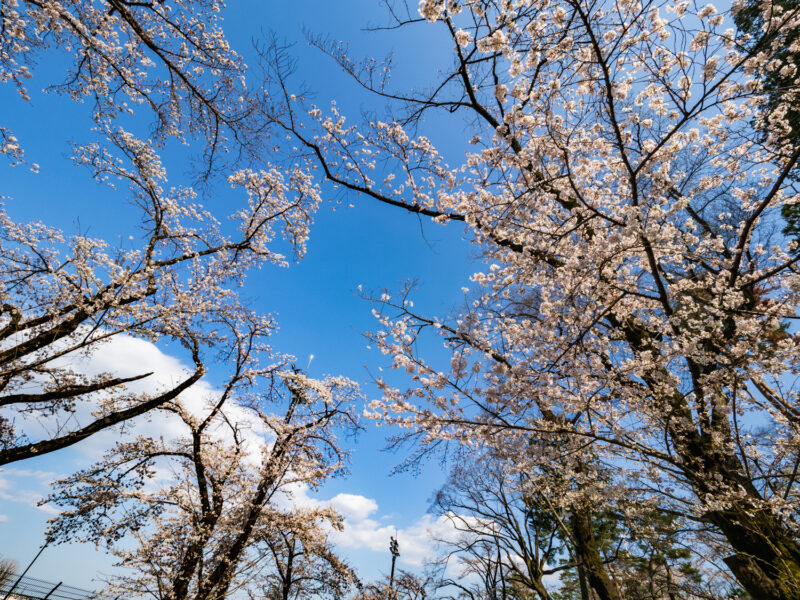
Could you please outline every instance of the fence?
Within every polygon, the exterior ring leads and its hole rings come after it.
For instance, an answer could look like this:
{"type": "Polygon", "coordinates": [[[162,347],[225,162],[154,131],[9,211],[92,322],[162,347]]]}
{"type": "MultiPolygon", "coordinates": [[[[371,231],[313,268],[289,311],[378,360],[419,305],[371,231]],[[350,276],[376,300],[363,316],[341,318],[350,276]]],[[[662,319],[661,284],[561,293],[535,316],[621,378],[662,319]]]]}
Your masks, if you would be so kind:
{"type": "Polygon", "coordinates": [[[8,594],[8,600],[94,600],[99,599],[98,593],[63,584],[59,582],[51,582],[32,577],[24,576],[20,579],[15,575],[0,583],[0,600],[4,599],[8,594]]]}

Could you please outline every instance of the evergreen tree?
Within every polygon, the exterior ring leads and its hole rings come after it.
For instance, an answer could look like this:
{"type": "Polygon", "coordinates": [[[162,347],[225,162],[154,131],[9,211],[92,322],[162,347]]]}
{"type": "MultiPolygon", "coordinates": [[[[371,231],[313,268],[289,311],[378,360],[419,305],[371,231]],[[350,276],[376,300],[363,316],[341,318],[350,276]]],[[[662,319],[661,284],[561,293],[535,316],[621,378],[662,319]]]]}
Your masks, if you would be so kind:
{"type": "MultiPolygon", "coordinates": [[[[736,13],[734,19],[738,31],[737,40],[747,51],[754,53],[769,50],[779,63],[761,72],[762,89],[767,95],[769,108],[765,122],[757,124],[768,134],[776,135],[779,142],[789,148],[796,148],[800,141],[800,83],[800,27],[781,27],[787,20],[799,10],[796,0],[771,0],[765,10],[765,3],[754,0],[747,0],[736,13]],[[785,120],[785,126],[776,126],[773,116],[785,120]]],[[[800,242],[800,207],[796,204],[784,204],[782,214],[786,222],[783,233],[800,242]]],[[[800,169],[795,168],[791,174],[792,179],[800,180],[800,169]]]]}

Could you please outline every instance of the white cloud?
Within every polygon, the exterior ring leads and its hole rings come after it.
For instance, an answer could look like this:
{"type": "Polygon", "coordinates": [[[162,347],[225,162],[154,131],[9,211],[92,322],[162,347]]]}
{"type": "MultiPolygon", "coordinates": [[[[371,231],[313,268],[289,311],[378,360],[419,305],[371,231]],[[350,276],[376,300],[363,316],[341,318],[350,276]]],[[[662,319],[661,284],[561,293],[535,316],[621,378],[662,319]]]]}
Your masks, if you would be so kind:
{"type": "MultiPolygon", "coordinates": [[[[126,391],[137,394],[155,394],[170,389],[191,375],[194,367],[164,352],[154,343],[127,335],[121,334],[109,339],[89,356],[66,356],[52,363],[56,366],[69,367],[88,376],[111,373],[116,377],[128,377],[151,373],[148,377],[126,384],[126,391]]],[[[126,436],[144,435],[156,438],[172,439],[186,434],[185,426],[178,417],[170,413],[156,412],[135,418],[125,424],[126,436]]],[[[188,410],[197,415],[207,412],[209,404],[218,400],[221,391],[213,386],[207,378],[203,378],[181,394],[180,399],[188,410]]],[[[232,421],[245,425],[246,435],[253,443],[252,460],[259,461],[257,448],[264,442],[265,431],[262,423],[249,412],[230,401],[225,410],[232,421]]],[[[95,459],[120,440],[119,428],[111,428],[95,434],[74,448],[83,455],[95,459]]],[[[25,421],[24,431],[32,439],[48,438],[59,425],[46,418],[29,419],[23,414],[17,414],[18,420],[25,421]]],[[[78,404],[76,412],[70,417],[70,424],[85,425],[93,420],[92,413],[97,404],[87,402],[78,404]]],[[[229,437],[230,431],[226,428],[219,428],[211,434],[229,437]]]]}
{"type": "Polygon", "coordinates": [[[394,536],[398,539],[400,550],[399,564],[409,567],[421,567],[427,559],[434,557],[436,541],[450,536],[454,531],[448,518],[425,514],[409,525],[399,527],[392,522],[393,515],[381,514],[378,503],[375,499],[356,494],[342,493],[326,500],[310,496],[306,487],[297,487],[291,491],[290,503],[296,506],[329,506],[337,510],[343,517],[343,531],[330,531],[331,541],[339,548],[353,551],[364,550],[389,556],[389,539],[394,536]]]}
{"type": "MultiPolygon", "coordinates": [[[[56,477],[55,473],[43,471],[34,471],[25,469],[3,468],[0,472],[0,500],[24,504],[50,514],[58,513],[53,507],[47,505],[39,506],[39,502],[43,497],[42,493],[35,488],[42,489],[48,482],[56,477]]],[[[5,519],[0,520],[7,520],[4,514],[5,519]]]]}
{"type": "MultiPolygon", "coordinates": [[[[164,353],[154,343],[125,335],[118,335],[102,346],[102,350],[69,365],[90,376],[109,372],[119,377],[128,377],[152,372],[149,377],[127,384],[127,390],[131,392],[152,394],[174,387],[189,376],[194,370],[177,358],[164,353]]],[[[186,432],[177,417],[163,413],[141,417],[134,420],[131,433],[158,437],[173,438],[186,432]]],[[[207,400],[216,395],[213,386],[204,378],[180,395],[182,399],[190,409],[200,410],[207,400]]],[[[119,434],[114,431],[106,431],[89,438],[88,443],[80,445],[80,450],[91,456],[96,456],[119,440],[119,434]]]]}
{"type": "Polygon", "coordinates": [[[398,539],[400,554],[399,562],[407,566],[418,567],[423,565],[427,559],[434,559],[436,541],[452,533],[452,528],[447,518],[426,514],[406,527],[397,527],[392,524],[382,524],[377,520],[369,518],[355,519],[346,517],[343,532],[332,532],[331,539],[338,547],[354,549],[368,549],[373,552],[387,554],[390,537],[394,536],[398,539]]]}
{"type": "Polygon", "coordinates": [[[81,371],[89,375],[112,372],[123,378],[152,372],[154,376],[129,384],[128,388],[134,391],[145,391],[152,388],[154,383],[165,384],[176,384],[181,378],[181,374],[186,373],[188,369],[179,359],[164,353],[154,343],[125,335],[117,335],[101,346],[99,351],[77,361],[70,361],[73,366],[77,366],[81,371]]]}
{"type": "Polygon", "coordinates": [[[340,493],[332,498],[327,502],[330,506],[336,509],[343,517],[358,520],[362,520],[368,517],[369,515],[378,510],[378,505],[375,500],[359,495],[340,493]]]}
{"type": "MultiPolygon", "coordinates": [[[[176,358],[162,352],[155,344],[126,335],[117,335],[102,344],[90,356],[68,355],[53,361],[52,365],[58,367],[69,367],[88,376],[94,376],[104,373],[111,373],[119,377],[129,377],[152,372],[152,376],[127,384],[127,391],[134,393],[153,393],[173,386],[186,378],[193,371],[176,358]]],[[[33,440],[49,437],[59,430],[59,422],[39,415],[30,419],[23,413],[17,413],[16,419],[25,423],[22,428],[27,436],[33,440]]],[[[120,438],[117,431],[106,431],[95,435],[79,445],[78,450],[95,458],[120,438]]],[[[92,403],[78,403],[76,412],[70,416],[70,426],[85,425],[93,420],[92,413],[96,405],[92,403]]],[[[142,428],[149,434],[162,435],[174,435],[177,429],[169,419],[162,418],[153,420],[142,428]]],[[[187,397],[204,397],[212,388],[202,380],[191,390],[187,390],[187,397]]],[[[27,388],[27,392],[36,392],[35,379],[34,385],[27,388]]],[[[141,424],[145,419],[137,419],[141,424]]]]}

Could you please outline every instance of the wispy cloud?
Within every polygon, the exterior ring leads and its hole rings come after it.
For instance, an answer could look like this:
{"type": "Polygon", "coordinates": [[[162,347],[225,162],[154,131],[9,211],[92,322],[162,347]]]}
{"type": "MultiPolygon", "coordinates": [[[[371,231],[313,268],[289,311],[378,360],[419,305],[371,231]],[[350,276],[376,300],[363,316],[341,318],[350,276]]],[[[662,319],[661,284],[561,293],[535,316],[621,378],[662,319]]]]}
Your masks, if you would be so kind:
{"type": "MultiPolygon", "coordinates": [[[[50,514],[57,514],[57,510],[47,505],[39,506],[38,504],[44,497],[43,490],[47,488],[50,481],[56,478],[57,474],[52,472],[23,469],[5,468],[0,470],[0,500],[24,504],[50,514]]],[[[0,521],[8,521],[7,516],[3,515],[0,521]]]]}

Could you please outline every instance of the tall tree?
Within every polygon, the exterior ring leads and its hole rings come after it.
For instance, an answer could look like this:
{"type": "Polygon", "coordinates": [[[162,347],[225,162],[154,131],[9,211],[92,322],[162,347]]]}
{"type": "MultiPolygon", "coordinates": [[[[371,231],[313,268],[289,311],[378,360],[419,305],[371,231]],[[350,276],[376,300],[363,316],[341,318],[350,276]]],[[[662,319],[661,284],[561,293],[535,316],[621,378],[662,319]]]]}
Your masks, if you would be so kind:
{"type": "MultiPolygon", "coordinates": [[[[227,342],[219,338],[212,323],[249,318],[233,293],[250,267],[270,261],[285,264],[284,256],[268,245],[279,230],[300,253],[319,197],[316,188],[304,175],[271,167],[256,171],[240,168],[242,157],[256,158],[264,140],[245,83],[246,67],[223,35],[220,16],[224,4],[215,0],[145,1],[120,0],[47,2],[25,0],[0,3],[0,83],[15,87],[23,103],[31,99],[25,83],[36,71],[38,61],[49,58],[52,89],[87,106],[95,127],[94,142],[73,147],[75,166],[88,166],[95,180],[128,186],[137,229],[123,232],[140,241],[116,245],[78,232],[73,236],[41,223],[18,223],[3,211],[0,220],[0,465],[61,449],[169,403],[202,378],[211,361],[225,357],[227,342]],[[124,335],[183,347],[189,368],[178,381],[158,386],[148,372],[87,374],[79,362],[100,352],[105,342],[124,335]],[[224,226],[197,201],[195,189],[169,185],[157,150],[173,139],[201,152],[200,175],[208,183],[217,173],[226,173],[228,183],[246,190],[246,203],[232,211],[237,227],[224,226]]],[[[25,162],[24,145],[0,122],[0,151],[16,163],[25,162]]]]}
{"type": "Polygon", "coordinates": [[[535,499],[527,496],[518,473],[490,455],[485,453],[478,456],[462,458],[452,470],[447,485],[436,494],[435,510],[452,525],[455,537],[441,540],[444,563],[460,569],[458,575],[443,582],[443,586],[457,588],[467,595],[473,579],[478,579],[477,587],[486,598],[497,600],[516,598],[516,593],[523,589],[540,600],[550,600],[551,596],[544,579],[574,565],[559,565],[559,560],[567,551],[562,540],[565,515],[551,512],[546,506],[537,508],[535,499]]]}
{"type": "MultiPolygon", "coordinates": [[[[337,443],[337,435],[352,431],[356,424],[351,412],[357,391],[351,382],[342,379],[312,380],[297,372],[253,369],[246,360],[221,392],[204,407],[189,406],[176,400],[165,407],[180,422],[182,435],[174,439],[139,438],[118,444],[98,463],[56,483],[55,490],[47,500],[63,508],[63,513],[52,521],[48,536],[55,542],[83,540],[108,547],[133,574],[117,576],[110,584],[111,589],[128,597],[149,597],[161,600],[223,600],[232,590],[252,582],[265,571],[279,574],[287,562],[279,555],[269,555],[258,548],[263,542],[285,536],[314,541],[320,534],[321,520],[338,519],[334,512],[285,508],[285,492],[299,485],[315,486],[342,471],[347,453],[337,443]],[[264,398],[251,384],[264,376],[276,379],[264,398]]],[[[330,552],[328,563],[342,569],[342,585],[348,581],[346,569],[330,552]]],[[[239,347],[240,357],[250,354],[250,341],[244,336],[239,347]]]]}
{"type": "MultiPolygon", "coordinates": [[[[745,2],[737,5],[734,20],[737,27],[737,42],[749,50],[767,51],[775,56],[776,62],[760,70],[761,85],[768,98],[768,107],[757,126],[761,128],[765,136],[775,136],[791,148],[800,145],[800,110],[797,105],[800,98],[800,27],[791,26],[792,16],[796,9],[795,3],[781,0],[772,0],[766,8],[754,1],[745,2]]],[[[782,206],[782,214],[787,223],[783,232],[797,240],[800,236],[800,210],[795,203],[782,206]]],[[[797,179],[798,171],[796,167],[790,176],[797,179]]]]}
{"type": "Polygon", "coordinates": [[[342,529],[341,519],[329,509],[297,510],[271,519],[270,528],[262,532],[256,551],[268,565],[254,583],[247,587],[251,600],[296,600],[311,598],[341,600],[358,582],[356,574],[336,553],[326,534],[326,529],[342,529]]]}
{"type": "MultiPolygon", "coordinates": [[[[467,310],[450,321],[416,313],[405,295],[375,297],[382,329],[374,339],[413,380],[407,390],[384,385],[384,401],[373,404],[373,415],[411,428],[428,447],[454,439],[513,447],[538,432],[557,433],[571,450],[571,474],[588,468],[578,448],[588,447],[614,479],[596,489],[595,498],[624,493],[631,481],[672,509],[718,531],[727,547],[726,563],[749,594],[760,600],[800,599],[800,546],[797,513],[800,416],[796,396],[784,382],[796,369],[796,343],[785,324],[796,317],[798,278],[795,244],[774,234],[775,214],[799,199],[789,177],[800,159],[800,148],[753,125],[788,112],[786,101],[771,106],[758,74],[786,66],[766,41],[743,49],[726,23],[733,16],[710,5],[696,8],[687,2],[610,0],[453,1],[423,0],[417,12],[395,5],[393,26],[432,26],[452,41],[453,66],[423,94],[392,90],[378,65],[356,62],[332,45],[319,44],[364,86],[409,108],[404,119],[351,126],[337,108],[306,107],[311,124],[304,123],[299,100],[267,108],[299,141],[311,168],[320,167],[328,180],[376,200],[444,222],[462,222],[487,261],[486,269],[472,276],[477,293],[467,310]],[[459,164],[448,166],[430,139],[406,131],[440,108],[470,117],[473,150],[459,164]],[[422,354],[418,341],[428,330],[441,335],[452,356],[448,366],[422,354]]],[[[549,456],[520,455],[518,469],[533,473],[549,456]]],[[[800,14],[795,6],[782,17],[780,31],[795,31],[800,14]]],[[[291,87],[274,60],[277,86],[291,87]]]]}
{"type": "MultiPolygon", "coordinates": [[[[442,555],[440,562],[460,569],[456,577],[444,578],[443,587],[457,590],[453,597],[499,600],[520,598],[589,600],[601,597],[608,590],[596,588],[589,577],[571,512],[580,506],[562,499],[570,490],[551,485],[551,494],[545,496],[537,485],[528,486],[529,478],[488,452],[457,461],[446,486],[436,496],[435,507],[452,525],[456,535],[440,540],[442,555]]],[[[593,507],[588,528],[596,546],[603,577],[620,597],[653,600],[683,598],[696,600],[727,597],[730,586],[714,567],[704,543],[673,514],[666,514],[657,509],[643,510],[632,496],[604,502],[593,507]]]]}

